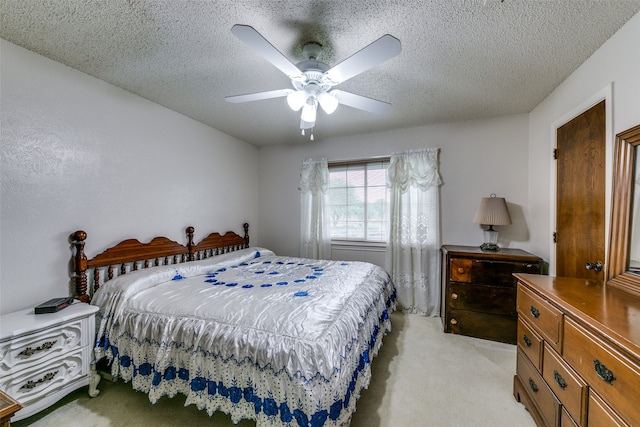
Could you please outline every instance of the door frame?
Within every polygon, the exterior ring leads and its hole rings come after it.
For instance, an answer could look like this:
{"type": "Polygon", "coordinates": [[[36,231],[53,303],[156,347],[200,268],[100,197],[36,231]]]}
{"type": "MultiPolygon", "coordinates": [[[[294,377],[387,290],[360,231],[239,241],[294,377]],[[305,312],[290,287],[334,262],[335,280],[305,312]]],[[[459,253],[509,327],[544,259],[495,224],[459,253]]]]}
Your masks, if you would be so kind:
{"type": "MultiPolygon", "coordinates": [[[[553,157],[553,153],[557,146],[557,129],[597,104],[603,100],[605,101],[605,197],[605,260],[608,259],[609,243],[611,198],[613,153],[613,101],[612,97],[613,83],[609,84],[563,115],[558,119],[551,123],[550,130],[550,139],[551,143],[550,152],[550,195],[550,237],[549,235],[550,248],[549,252],[550,256],[548,274],[553,277],[556,272],[556,245],[553,241],[553,234],[556,230],[557,224],[556,216],[557,182],[557,162],[553,157]]],[[[606,278],[607,267],[605,263],[604,274],[606,278]]]]}

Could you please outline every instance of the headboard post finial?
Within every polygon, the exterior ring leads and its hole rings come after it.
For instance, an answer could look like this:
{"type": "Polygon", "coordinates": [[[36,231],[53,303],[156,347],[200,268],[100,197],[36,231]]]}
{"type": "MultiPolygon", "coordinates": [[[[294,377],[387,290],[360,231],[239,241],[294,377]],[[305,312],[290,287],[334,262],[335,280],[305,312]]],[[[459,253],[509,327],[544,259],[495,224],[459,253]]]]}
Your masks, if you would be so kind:
{"type": "Polygon", "coordinates": [[[244,235],[245,247],[248,248],[249,246],[249,235],[248,233],[249,225],[248,223],[244,223],[243,226],[244,231],[244,235]]]}
{"type": "Polygon", "coordinates": [[[193,226],[189,226],[186,228],[186,232],[188,240],[187,246],[188,250],[188,261],[193,261],[195,258],[194,254],[195,250],[195,246],[194,241],[193,239],[195,230],[193,226]]]}
{"type": "Polygon", "coordinates": [[[87,292],[87,278],[86,274],[87,266],[87,259],[84,250],[85,241],[87,236],[86,231],[78,230],[73,235],[73,244],[76,248],[74,264],[75,266],[75,287],[76,297],[83,302],[88,303],[90,298],[87,292]]]}

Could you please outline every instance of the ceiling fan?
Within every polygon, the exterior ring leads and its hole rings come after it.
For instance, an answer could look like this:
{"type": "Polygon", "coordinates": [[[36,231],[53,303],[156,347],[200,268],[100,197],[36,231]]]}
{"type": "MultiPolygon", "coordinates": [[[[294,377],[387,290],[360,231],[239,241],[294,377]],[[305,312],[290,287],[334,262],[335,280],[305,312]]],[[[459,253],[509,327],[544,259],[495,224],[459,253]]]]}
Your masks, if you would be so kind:
{"type": "MultiPolygon", "coordinates": [[[[240,103],[282,97],[286,97],[290,108],[301,113],[300,127],[303,136],[306,129],[314,129],[318,105],[328,114],[333,113],[340,104],[377,114],[382,114],[390,110],[391,104],[333,88],[341,83],[400,54],[402,45],[398,39],[388,34],[381,37],[345,60],[332,67],[318,60],[323,48],[319,43],[311,42],[304,45],[303,54],[306,59],[295,65],[288,59],[251,26],[237,24],[232,27],[231,32],[248,46],[265,58],[289,77],[293,88],[224,97],[228,102],[240,103]]],[[[313,130],[309,139],[313,140],[313,130]]]]}

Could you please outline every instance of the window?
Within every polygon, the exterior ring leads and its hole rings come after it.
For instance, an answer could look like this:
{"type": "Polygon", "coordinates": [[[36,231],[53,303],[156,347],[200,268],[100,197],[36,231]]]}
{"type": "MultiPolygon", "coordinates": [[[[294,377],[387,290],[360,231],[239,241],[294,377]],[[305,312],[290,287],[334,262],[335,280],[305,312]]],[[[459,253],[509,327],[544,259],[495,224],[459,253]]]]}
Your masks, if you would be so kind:
{"type": "Polygon", "coordinates": [[[369,161],[329,163],[329,189],[328,193],[331,237],[333,241],[339,240],[354,241],[383,242],[387,241],[390,192],[386,185],[386,177],[389,159],[378,159],[369,161]]]}

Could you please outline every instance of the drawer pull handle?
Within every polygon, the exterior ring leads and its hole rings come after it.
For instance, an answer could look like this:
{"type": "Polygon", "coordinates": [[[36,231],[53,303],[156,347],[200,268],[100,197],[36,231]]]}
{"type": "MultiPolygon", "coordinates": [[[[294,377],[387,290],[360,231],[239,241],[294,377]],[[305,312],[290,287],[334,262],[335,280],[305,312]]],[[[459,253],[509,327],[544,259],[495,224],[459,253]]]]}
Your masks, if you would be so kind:
{"type": "Polygon", "coordinates": [[[458,273],[462,274],[462,272],[463,274],[465,270],[463,269],[465,268],[460,267],[457,269],[458,273]]]}
{"type": "Polygon", "coordinates": [[[535,317],[533,318],[538,318],[540,315],[540,313],[538,309],[532,305],[530,308],[531,314],[535,317]]]}
{"type": "Polygon", "coordinates": [[[58,341],[47,341],[49,342],[45,342],[40,346],[34,349],[28,347],[18,354],[17,357],[23,358],[27,358],[37,353],[50,350],[55,344],[58,341]]]}
{"type": "Polygon", "coordinates": [[[531,339],[525,334],[523,336],[523,340],[525,344],[527,347],[531,347],[532,343],[531,339]]]}
{"type": "Polygon", "coordinates": [[[612,371],[607,368],[606,365],[602,364],[597,358],[593,361],[596,373],[602,380],[610,384],[616,379],[612,371]]]}
{"type": "Polygon", "coordinates": [[[529,378],[529,383],[530,387],[534,393],[537,393],[539,389],[538,388],[538,387],[532,378],[529,378]]]}
{"type": "Polygon", "coordinates": [[[40,385],[48,382],[54,379],[58,372],[59,371],[54,371],[56,372],[51,372],[46,374],[41,378],[39,380],[35,381],[30,380],[23,384],[19,390],[20,391],[26,391],[31,390],[40,385]]]}
{"type": "Polygon", "coordinates": [[[554,378],[556,382],[562,389],[566,388],[567,384],[566,382],[558,372],[557,370],[554,370],[554,378]]]}
{"type": "Polygon", "coordinates": [[[450,323],[453,325],[455,325],[459,322],[454,318],[453,317],[450,321],[450,323]]]}
{"type": "Polygon", "coordinates": [[[454,300],[457,300],[458,298],[458,294],[454,292],[454,293],[451,294],[451,298],[454,300]]]}
{"type": "Polygon", "coordinates": [[[597,272],[598,272],[602,271],[603,267],[603,265],[601,261],[594,262],[596,263],[588,262],[586,264],[586,269],[589,270],[594,270],[597,272]]]}

